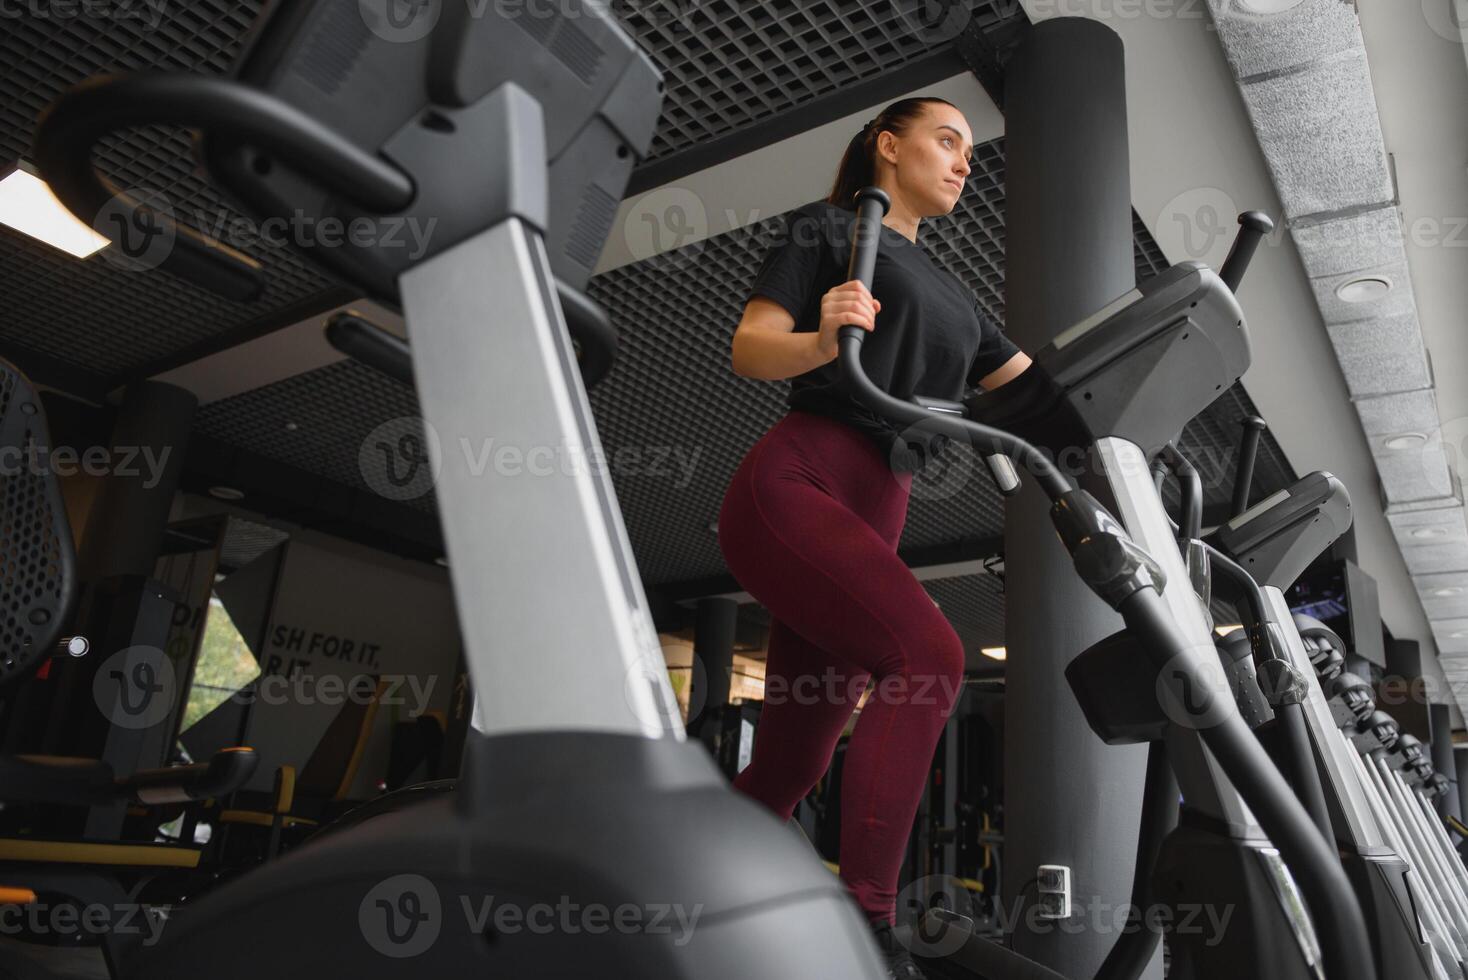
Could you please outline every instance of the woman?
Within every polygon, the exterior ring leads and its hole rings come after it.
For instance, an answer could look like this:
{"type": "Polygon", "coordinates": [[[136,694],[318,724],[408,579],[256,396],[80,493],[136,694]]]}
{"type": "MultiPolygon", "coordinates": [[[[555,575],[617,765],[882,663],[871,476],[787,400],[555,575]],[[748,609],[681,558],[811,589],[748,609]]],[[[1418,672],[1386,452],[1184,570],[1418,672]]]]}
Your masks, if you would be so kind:
{"type": "Polygon", "coordinates": [[[893,978],[923,977],[892,935],[897,877],[934,748],[961,685],[965,654],[956,633],[896,553],[913,480],[934,447],[890,425],[846,396],[837,385],[837,329],[848,324],[868,330],[861,361],[876,385],[900,398],[918,394],[957,400],[967,384],[992,389],[1022,374],[1031,361],[1004,337],[957,278],[938,267],[916,241],[920,220],[952,211],[970,171],[971,131],[961,111],[942,99],[906,99],[889,106],[850,141],[829,198],[791,212],[784,239],[769,251],[732,342],[734,373],[760,380],[792,379],[788,414],[749,451],[727,489],[718,523],[721,547],[733,575],[772,612],[764,705],[751,762],[734,785],[785,820],[826,770],[836,743],[866,686],[873,690],[850,740],[843,777],[840,867],[845,883],[871,922],[893,978]],[[871,291],[858,281],[846,282],[856,190],[875,184],[891,196],[871,291]]]}

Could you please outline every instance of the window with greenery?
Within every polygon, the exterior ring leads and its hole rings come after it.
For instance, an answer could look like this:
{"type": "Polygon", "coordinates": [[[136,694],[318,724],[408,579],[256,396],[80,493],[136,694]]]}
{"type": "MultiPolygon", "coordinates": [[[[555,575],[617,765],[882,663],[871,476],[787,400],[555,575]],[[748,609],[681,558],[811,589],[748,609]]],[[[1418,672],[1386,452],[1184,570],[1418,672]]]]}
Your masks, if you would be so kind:
{"type": "Polygon", "coordinates": [[[229,616],[218,596],[211,596],[202,641],[189,692],[180,732],[186,731],[237,692],[256,679],[260,673],[259,664],[229,616]]]}

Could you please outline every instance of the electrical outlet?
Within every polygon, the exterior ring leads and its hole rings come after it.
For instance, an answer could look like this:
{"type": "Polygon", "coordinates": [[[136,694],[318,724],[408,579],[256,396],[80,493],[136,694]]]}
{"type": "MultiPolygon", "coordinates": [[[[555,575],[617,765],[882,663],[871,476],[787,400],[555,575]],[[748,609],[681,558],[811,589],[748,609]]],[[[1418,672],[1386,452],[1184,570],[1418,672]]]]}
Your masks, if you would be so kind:
{"type": "Polygon", "coordinates": [[[1041,917],[1047,919],[1062,919],[1069,918],[1071,913],[1071,869],[1065,866],[1053,865],[1041,865],[1037,872],[1038,903],[1041,917]]]}

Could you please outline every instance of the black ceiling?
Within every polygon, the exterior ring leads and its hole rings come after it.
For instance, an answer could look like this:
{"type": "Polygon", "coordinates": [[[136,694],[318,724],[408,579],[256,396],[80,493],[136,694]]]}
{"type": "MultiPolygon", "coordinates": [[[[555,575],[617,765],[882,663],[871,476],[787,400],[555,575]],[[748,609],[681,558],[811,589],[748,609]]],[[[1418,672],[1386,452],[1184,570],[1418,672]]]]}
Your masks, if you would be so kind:
{"type": "MultiPolygon", "coordinates": [[[[672,446],[692,467],[658,475],[636,464],[613,476],[637,559],[651,591],[683,596],[728,585],[712,522],[727,482],[745,451],[782,413],[785,385],[739,379],[728,368],[729,341],[776,218],[594,277],[588,291],[609,310],[623,338],[619,361],[590,399],[607,453],[672,446]]],[[[648,168],[700,153],[738,154],[741,136],[802,114],[873,81],[900,87],[904,71],[949,52],[960,28],[1024,19],[1013,0],[973,1],[936,25],[922,21],[926,0],[618,3],[611,8],[666,76],[667,96],[648,168]]],[[[90,395],[329,308],[350,298],[333,280],[291,252],[254,250],[266,265],[272,285],[262,302],[245,306],[217,299],[164,273],[127,271],[100,255],[81,263],[0,226],[0,352],[49,383],[90,395]]],[[[251,493],[250,502],[272,515],[344,531],[342,512],[352,510],[351,533],[424,558],[437,554],[431,497],[396,505],[372,499],[357,458],[368,432],[389,419],[417,416],[414,393],[356,364],[340,363],[202,407],[197,415],[191,486],[227,480],[251,493]]],[[[94,15],[7,20],[0,50],[0,157],[24,157],[40,110],[68,86],[99,72],[151,69],[226,71],[261,4],[252,0],[175,0],[155,8],[161,22],[94,15]]],[[[1002,322],[1004,272],[1004,145],[1000,139],[976,148],[977,167],[955,212],[924,224],[921,243],[1002,322]]],[[[952,465],[967,475],[919,479],[902,545],[910,559],[947,553],[974,558],[1001,534],[1002,504],[970,454],[950,449],[952,465]]],[[[184,133],[142,129],[113,140],[97,158],[122,185],[159,191],[184,220],[213,224],[235,216],[196,172],[184,133]]],[[[973,575],[927,583],[972,650],[1002,642],[1002,595],[993,576],[973,575]]],[[[1200,464],[1214,506],[1228,498],[1222,464],[1237,438],[1236,419],[1253,408],[1237,387],[1187,428],[1182,446],[1200,464]]],[[[1261,492],[1287,485],[1293,474],[1273,438],[1266,438],[1256,476],[1261,492]]],[[[1145,227],[1136,221],[1137,275],[1149,276],[1165,263],[1145,227]]]]}

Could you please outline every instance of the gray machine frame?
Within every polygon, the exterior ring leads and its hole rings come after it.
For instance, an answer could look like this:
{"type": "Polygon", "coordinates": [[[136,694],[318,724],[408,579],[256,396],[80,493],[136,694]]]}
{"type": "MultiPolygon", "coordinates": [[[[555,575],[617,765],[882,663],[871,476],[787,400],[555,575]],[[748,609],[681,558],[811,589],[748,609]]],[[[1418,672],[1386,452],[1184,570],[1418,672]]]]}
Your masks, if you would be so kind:
{"type": "Polygon", "coordinates": [[[1346,488],[1329,473],[1312,473],[1233,517],[1211,535],[1256,582],[1264,603],[1265,627],[1275,639],[1273,651],[1284,658],[1303,689],[1303,711],[1317,769],[1327,797],[1333,832],[1358,870],[1357,886],[1366,889],[1380,968],[1406,971],[1407,963],[1386,963],[1388,957],[1409,955],[1403,944],[1417,944],[1417,977],[1465,977],[1464,909],[1442,879],[1441,868],[1432,865],[1409,838],[1416,831],[1404,807],[1393,812],[1387,785],[1371,776],[1373,767],[1343,735],[1310,658],[1283,591],[1349,527],[1352,515],[1346,488]]]}

